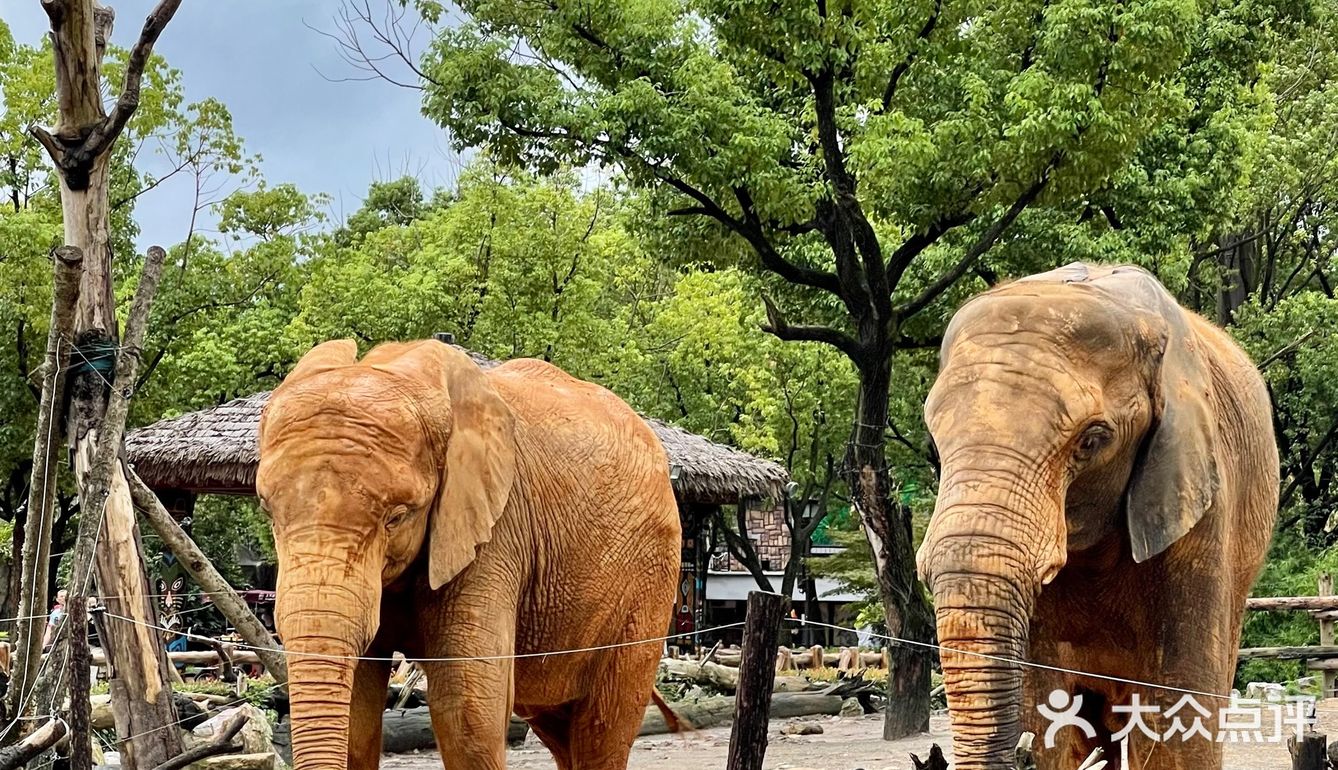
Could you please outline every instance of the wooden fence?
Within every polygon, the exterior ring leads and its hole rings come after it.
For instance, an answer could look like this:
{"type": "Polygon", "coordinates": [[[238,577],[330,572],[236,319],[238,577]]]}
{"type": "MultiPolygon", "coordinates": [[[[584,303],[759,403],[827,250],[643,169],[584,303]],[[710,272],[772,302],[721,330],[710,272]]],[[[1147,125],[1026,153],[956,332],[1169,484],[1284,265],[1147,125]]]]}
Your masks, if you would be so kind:
{"type": "Polygon", "coordinates": [[[1316,596],[1286,597],[1258,597],[1247,600],[1247,611],[1283,612],[1288,611],[1309,613],[1319,624],[1319,646],[1247,648],[1239,650],[1238,661],[1262,659],[1301,660],[1307,669],[1322,675],[1322,698],[1336,697],[1335,683],[1338,678],[1338,647],[1335,643],[1335,623],[1338,619],[1338,595],[1334,595],[1334,577],[1329,574],[1319,576],[1316,596]]]}

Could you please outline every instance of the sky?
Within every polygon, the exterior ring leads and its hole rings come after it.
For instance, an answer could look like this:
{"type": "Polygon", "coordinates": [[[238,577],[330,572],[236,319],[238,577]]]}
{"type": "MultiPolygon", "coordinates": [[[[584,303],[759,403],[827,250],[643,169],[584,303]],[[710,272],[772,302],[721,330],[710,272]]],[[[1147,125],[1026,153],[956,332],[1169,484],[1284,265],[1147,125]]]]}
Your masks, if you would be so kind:
{"type": "MultiPolygon", "coordinates": [[[[333,199],[329,213],[336,222],[357,209],[370,182],[413,174],[428,188],[450,185],[459,173],[460,157],[450,149],[445,133],[420,114],[419,92],[379,81],[361,82],[335,81],[362,75],[341,59],[336,43],[316,30],[335,32],[336,0],[185,0],[154,49],[180,70],[187,103],[213,96],[230,108],[236,133],[245,141],[248,152],[262,155],[261,172],[268,184],[291,182],[307,193],[328,193],[333,199]]],[[[140,249],[156,243],[166,246],[183,240],[188,231],[194,188],[192,180],[179,176],[142,197],[137,208],[140,249]]],[[[0,16],[10,27],[17,43],[36,43],[49,27],[38,0],[0,0],[0,16]]],[[[155,0],[107,0],[117,13],[112,42],[127,49],[133,44],[155,0]]],[[[373,8],[384,7],[385,0],[370,0],[373,8]]]]}

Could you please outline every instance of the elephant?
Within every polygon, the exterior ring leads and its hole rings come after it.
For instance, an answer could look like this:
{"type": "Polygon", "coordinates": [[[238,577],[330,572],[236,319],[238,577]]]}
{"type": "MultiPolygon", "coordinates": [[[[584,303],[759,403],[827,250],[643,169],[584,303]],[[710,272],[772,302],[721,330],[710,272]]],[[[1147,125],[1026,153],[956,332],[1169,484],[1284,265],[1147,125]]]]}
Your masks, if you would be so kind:
{"type": "Polygon", "coordinates": [[[272,394],[260,417],[257,492],[271,519],[279,565],[276,624],[288,656],[293,757],[299,770],[378,767],[390,656],[397,651],[422,662],[431,721],[445,768],[503,768],[507,724],[513,711],[527,721],[564,770],[624,768],[647,706],[670,617],[680,568],[681,526],[664,449],[646,423],[616,395],[541,361],[518,359],[484,370],[458,348],[436,340],[377,345],[359,361],[353,340],[335,340],[313,347],[272,394]]]}
{"type": "Polygon", "coordinates": [[[1214,738],[1233,678],[1247,595],[1264,562],[1278,508],[1279,468],[1267,388],[1249,358],[1224,331],[1182,307],[1150,273],[1137,267],[1074,264],[997,286],[967,301],[949,322],[941,345],[939,371],[925,403],[925,420],[941,468],[935,509],[917,555],[917,570],[933,596],[957,770],[1012,769],[1014,749],[1023,728],[1036,735],[1041,767],[1071,770],[1098,746],[1114,767],[1220,770],[1222,744],[1196,733],[1186,738],[1195,718],[1214,738]],[[1119,732],[1132,722],[1129,706],[1149,711],[1128,737],[1128,764],[1121,764],[1119,732]],[[1086,727],[1052,723],[1042,710],[1083,719],[1086,727]],[[1048,732],[1054,745],[1040,748],[1048,732]]]}

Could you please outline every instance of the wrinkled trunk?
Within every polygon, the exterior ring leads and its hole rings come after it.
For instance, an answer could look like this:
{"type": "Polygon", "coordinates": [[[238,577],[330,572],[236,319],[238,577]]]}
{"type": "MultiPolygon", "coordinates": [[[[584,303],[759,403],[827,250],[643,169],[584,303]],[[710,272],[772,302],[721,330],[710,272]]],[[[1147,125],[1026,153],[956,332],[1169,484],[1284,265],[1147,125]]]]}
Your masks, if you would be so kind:
{"type": "Polygon", "coordinates": [[[371,609],[379,605],[379,584],[355,587],[335,584],[315,574],[344,575],[342,563],[336,572],[308,566],[292,579],[280,580],[277,622],[287,652],[293,764],[302,770],[341,770],[347,767],[351,700],[356,656],[363,655],[375,633],[376,615],[371,609]]]}
{"type": "Polygon", "coordinates": [[[1013,766],[1013,752],[1021,733],[1023,692],[1022,667],[1006,661],[1024,659],[1027,641],[1027,621],[1019,615],[1024,602],[1016,587],[1004,579],[958,574],[935,582],[935,597],[942,668],[952,727],[956,770],[1010,770],[1013,766]]]}
{"type": "MultiPolygon", "coordinates": [[[[292,747],[294,766],[303,770],[333,770],[347,767],[348,757],[349,712],[352,689],[354,665],[352,660],[337,660],[296,655],[289,662],[289,679],[292,747]]],[[[322,636],[295,640],[294,646],[302,650],[336,650],[335,642],[322,636]]],[[[357,653],[346,645],[340,652],[322,653],[350,657],[357,653]]]]}
{"type": "Polygon", "coordinates": [[[971,454],[975,467],[964,467],[968,461],[960,459],[956,467],[945,466],[936,512],[921,553],[920,568],[927,576],[933,593],[944,680],[952,727],[956,770],[1012,770],[1014,751],[1022,729],[1024,692],[1022,667],[1015,662],[1027,658],[1031,614],[1042,584],[1062,567],[1065,557],[1062,497],[1050,499],[1019,494],[1018,490],[1049,489],[1048,483],[1022,484],[1022,480],[1035,477],[1035,468],[1006,467],[1008,459],[982,463],[982,458],[1023,458],[1025,453],[992,451],[960,453],[959,459],[971,454]]]}

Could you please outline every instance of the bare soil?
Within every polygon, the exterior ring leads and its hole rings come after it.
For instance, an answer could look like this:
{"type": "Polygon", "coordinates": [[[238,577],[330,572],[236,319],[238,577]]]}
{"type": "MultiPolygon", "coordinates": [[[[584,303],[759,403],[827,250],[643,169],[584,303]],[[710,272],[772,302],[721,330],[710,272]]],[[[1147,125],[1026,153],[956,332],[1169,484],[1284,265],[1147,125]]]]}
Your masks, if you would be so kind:
{"type": "MultiPolygon", "coordinates": [[[[912,770],[909,754],[914,752],[924,759],[932,743],[938,743],[951,758],[947,717],[933,717],[929,734],[894,742],[881,741],[881,715],[860,717],[816,717],[772,722],[765,766],[769,770],[912,770]],[[821,735],[791,736],[780,732],[789,721],[816,721],[824,728],[821,735]]],[[[628,767],[632,770],[724,770],[730,731],[727,725],[680,735],[642,737],[635,742],[628,767]]],[[[1241,744],[1227,743],[1225,750],[1225,770],[1290,770],[1291,760],[1285,743],[1241,744]]],[[[523,770],[554,770],[556,766],[542,744],[531,734],[522,747],[508,751],[508,767],[523,770]]],[[[437,770],[443,766],[435,752],[383,756],[382,767],[400,770],[437,770]]],[[[1320,703],[1318,730],[1338,739],[1338,700],[1320,703]]]]}

